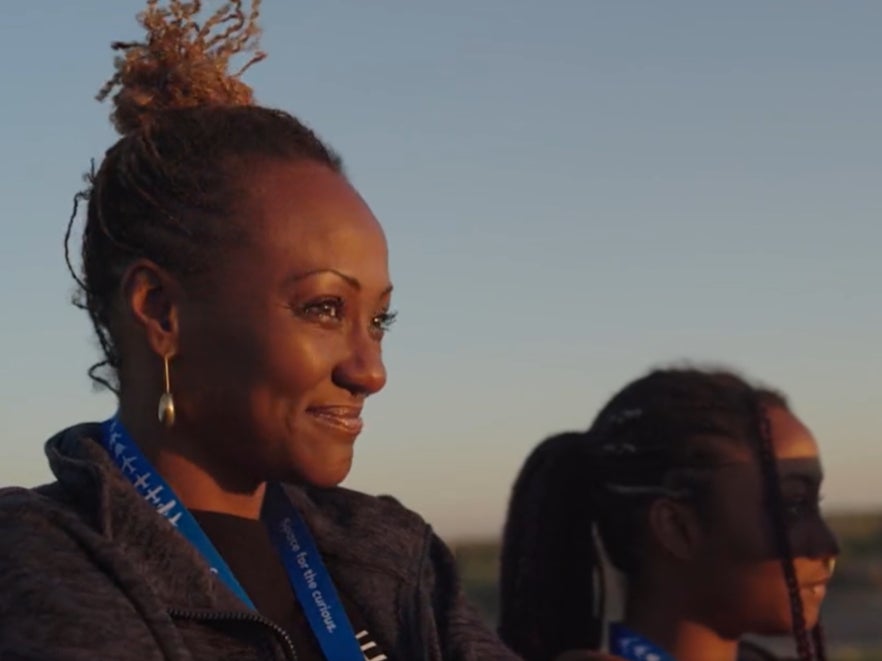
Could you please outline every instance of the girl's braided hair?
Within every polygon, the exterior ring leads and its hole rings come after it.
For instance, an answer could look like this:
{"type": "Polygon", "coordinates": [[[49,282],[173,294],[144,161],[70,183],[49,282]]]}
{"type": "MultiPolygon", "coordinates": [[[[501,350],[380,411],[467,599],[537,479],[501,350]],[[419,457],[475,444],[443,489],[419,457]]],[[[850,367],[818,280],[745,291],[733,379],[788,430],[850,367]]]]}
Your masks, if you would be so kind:
{"type": "Polygon", "coordinates": [[[787,408],[786,399],[778,392],[753,386],[732,372],[691,369],[657,370],[623,388],[601,411],[587,433],[575,432],[556,435],[542,442],[528,458],[513,487],[504,533],[500,587],[501,609],[499,632],[505,642],[528,661],[546,661],[569,649],[598,649],[602,644],[605,594],[600,552],[594,534],[596,529],[610,562],[627,576],[637,571],[637,550],[643,547],[647,507],[656,497],[682,489],[698,490],[702,485],[688,478],[688,470],[718,465],[727,446],[749,446],[761,466],[767,498],[772,506],[774,529],[790,600],[794,635],[800,660],[823,659],[824,652],[820,628],[810,637],[805,622],[784,517],[779,480],[766,412],[771,407],[787,408]]]}

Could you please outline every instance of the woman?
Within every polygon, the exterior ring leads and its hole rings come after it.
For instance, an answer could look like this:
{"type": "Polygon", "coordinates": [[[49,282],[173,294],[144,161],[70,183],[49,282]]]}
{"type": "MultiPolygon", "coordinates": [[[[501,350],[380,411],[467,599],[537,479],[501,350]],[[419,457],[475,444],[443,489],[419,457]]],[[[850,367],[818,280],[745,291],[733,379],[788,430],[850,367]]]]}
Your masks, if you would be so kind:
{"type": "Polygon", "coordinates": [[[57,481],[38,490],[6,489],[0,497],[0,656],[4,659],[287,659],[380,660],[513,658],[465,603],[449,551],[424,521],[389,498],[375,498],[335,487],[349,470],[365,401],[385,385],[380,341],[393,319],[386,242],[379,223],[343,174],[340,159],[312,132],[288,113],[254,105],[249,88],[225,71],[230,57],[254,47],[257,1],[249,14],[235,1],[200,26],[194,19],[200,3],[171,3],[166,9],[151,0],[140,19],[148,34],[144,43],[118,43],[117,73],[100,96],[116,91],[113,120],[122,137],[111,147],[81,198],[89,200],[82,245],[82,275],[75,274],[105,357],[92,376],[118,391],[119,411],[105,423],[73,426],[48,441],[47,453],[57,481]]]}
{"type": "Polygon", "coordinates": [[[563,434],[546,440],[530,455],[513,489],[505,532],[501,574],[501,638],[528,661],[614,658],[689,661],[733,661],[738,655],[738,640],[746,634],[795,634],[800,659],[824,658],[818,614],[839,548],[817,507],[822,476],[817,443],[780,394],[752,386],[732,373],[686,369],[655,371],[623,388],[603,409],[588,432],[563,434]],[[611,626],[605,641],[612,657],[603,655],[604,587],[600,538],[604,554],[626,580],[623,621],[611,626]]]}

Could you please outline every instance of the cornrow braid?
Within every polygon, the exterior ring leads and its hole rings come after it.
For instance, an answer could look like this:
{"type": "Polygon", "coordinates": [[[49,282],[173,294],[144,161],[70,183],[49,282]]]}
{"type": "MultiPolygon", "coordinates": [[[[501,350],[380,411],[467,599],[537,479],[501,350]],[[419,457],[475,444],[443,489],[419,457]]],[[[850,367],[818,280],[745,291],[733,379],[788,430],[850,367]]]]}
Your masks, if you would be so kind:
{"type": "Polygon", "coordinates": [[[819,661],[827,661],[826,650],[826,645],[823,625],[822,625],[820,620],[812,630],[812,639],[814,646],[815,658],[819,661]]]}
{"type": "Polygon", "coordinates": [[[764,478],[766,496],[769,502],[769,510],[772,516],[773,530],[781,559],[781,564],[788,591],[792,621],[792,627],[799,661],[812,661],[816,658],[810,637],[807,631],[803,605],[793,560],[793,555],[784,514],[785,509],[781,492],[780,479],[772,443],[771,427],[766,408],[760,397],[755,405],[758,422],[758,449],[760,465],[764,478]]]}
{"type": "Polygon", "coordinates": [[[124,52],[115,62],[116,72],[97,96],[102,100],[116,90],[112,120],[122,136],[106,153],[96,172],[93,164],[85,190],[77,192],[64,238],[65,260],[77,286],[74,303],[88,312],[104,358],[88,370],[93,382],[119,392],[119,371],[124,369],[113,326],[120,283],[126,268],[136,259],[147,259],[184,280],[210,270],[225,251],[233,248],[247,231],[248,178],[263,165],[278,162],[312,162],[343,175],[342,159],[304,124],[286,112],[254,105],[251,90],[238,78],[246,68],[264,56],[257,49],[259,0],[252,0],[250,12],[245,10],[242,0],[228,2],[202,25],[195,20],[202,3],[170,0],[167,9],[150,0],[139,18],[148,35],[143,42],[115,43],[112,48],[124,52]],[[88,206],[82,237],[80,271],[72,265],[70,245],[74,224],[83,202],[88,206]],[[226,71],[232,56],[246,52],[255,53],[233,76],[226,71]]]}

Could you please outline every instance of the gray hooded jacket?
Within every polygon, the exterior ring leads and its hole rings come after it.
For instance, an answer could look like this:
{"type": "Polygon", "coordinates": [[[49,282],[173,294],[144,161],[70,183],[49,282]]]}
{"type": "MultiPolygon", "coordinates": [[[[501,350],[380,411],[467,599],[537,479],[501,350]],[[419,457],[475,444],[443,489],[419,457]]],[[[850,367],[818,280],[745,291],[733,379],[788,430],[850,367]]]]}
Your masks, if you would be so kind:
{"type": "MultiPolygon", "coordinates": [[[[212,574],[196,550],[137,494],[96,442],[100,426],[89,424],[68,429],[49,440],[45,448],[57,482],[35,489],[11,488],[0,490],[0,657],[5,661],[27,660],[92,661],[99,659],[158,661],[296,659],[296,644],[273,622],[245,609],[233,593],[212,574]]],[[[377,498],[340,488],[318,490],[288,487],[288,495],[309,526],[335,582],[360,608],[373,635],[394,661],[489,660],[517,659],[483,624],[464,598],[450,552],[422,519],[390,498],[377,498]]]]}

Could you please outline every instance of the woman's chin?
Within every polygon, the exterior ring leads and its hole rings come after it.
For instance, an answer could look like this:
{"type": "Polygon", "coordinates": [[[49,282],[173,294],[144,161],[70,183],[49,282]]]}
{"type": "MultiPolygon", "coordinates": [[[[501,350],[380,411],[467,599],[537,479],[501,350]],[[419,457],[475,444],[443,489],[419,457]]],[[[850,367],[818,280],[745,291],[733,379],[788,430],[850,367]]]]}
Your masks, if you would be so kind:
{"type": "Polygon", "coordinates": [[[818,608],[808,608],[804,610],[804,616],[806,629],[810,630],[814,628],[819,624],[820,620],[820,612],[818,608]]]}
{"type": "Polygon", "coordinates": [[[295,469],[300,481],[310,486],[320,488],[331,488],[337,486],[346,479],[350,472],[352,464],[352,453],[348,452],[345,456],[324,458],[324,461],[316,462],[295,469]]]}
{"type": "MultiPolygon", "coordinates": [[[[793,619],[792,614],[788,611],[780,616],[774,624],[765,627],[761,630],[756,631],[757,634],[769,636],[789,636],[793,634],[793,619]]],[[[804,600],[803,605],[803,618],[806,630],[809,631],[814,628],[818,624],[820,617],[819,610],[817,606],[806,604],[804,600]]]]}
{"type": "MultiPolygon", "coordinates": [[[[747,631],[751,634],[767,637],[772,637],[793,636],[792,614],[788,611],[779,614],[773,618],[768,618],[761,622],[754,622],[747,631]]],[[[804,617],[806,630],[810,630],[818,623],[818,617],[817,613],[804,609],[804,617]]]]}

